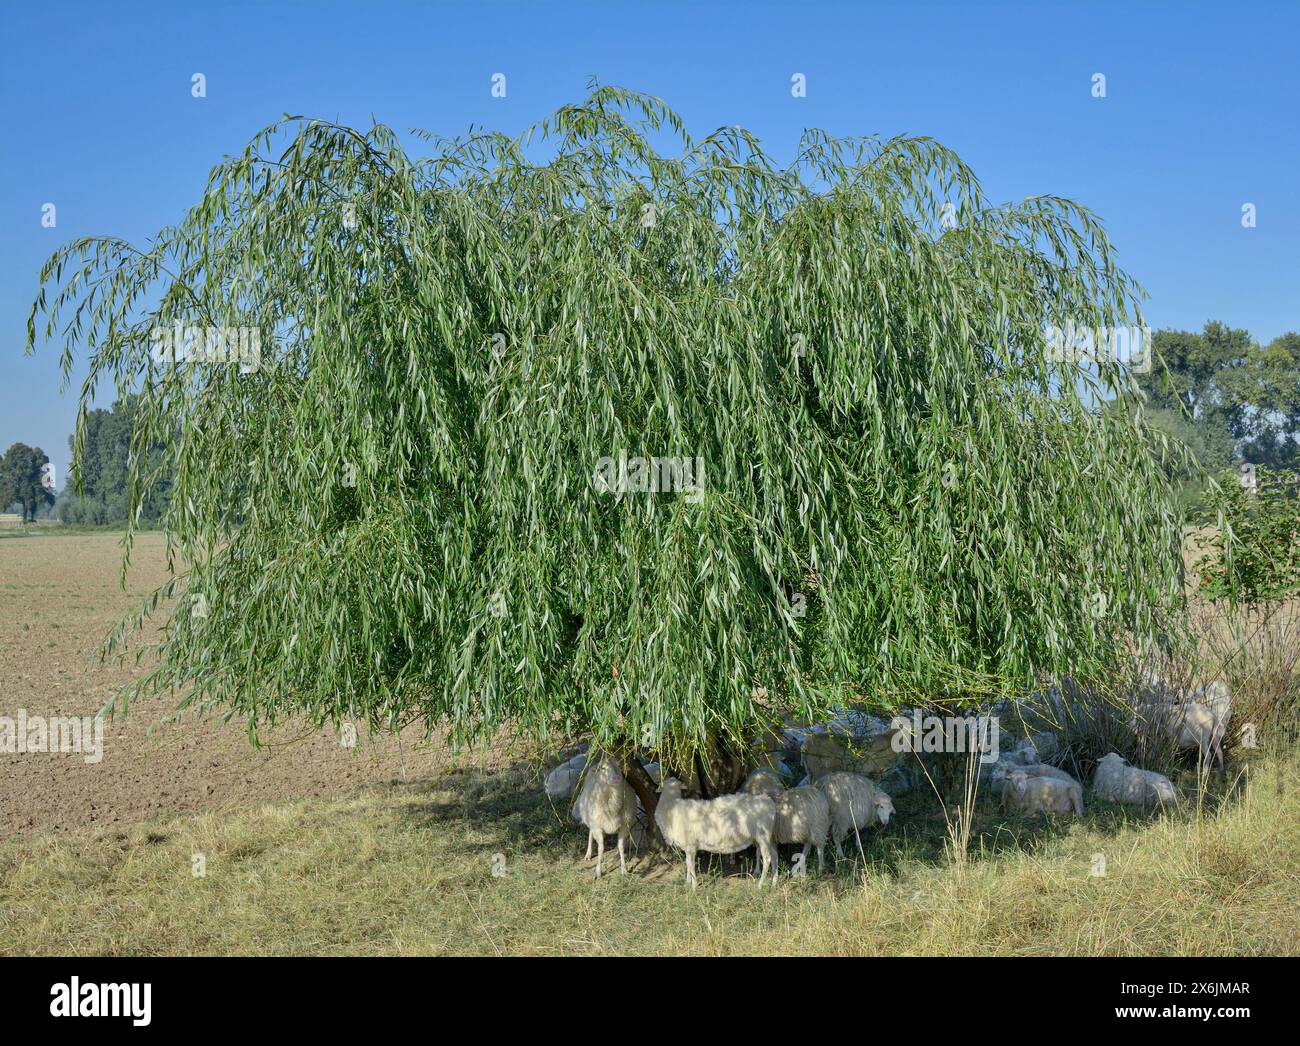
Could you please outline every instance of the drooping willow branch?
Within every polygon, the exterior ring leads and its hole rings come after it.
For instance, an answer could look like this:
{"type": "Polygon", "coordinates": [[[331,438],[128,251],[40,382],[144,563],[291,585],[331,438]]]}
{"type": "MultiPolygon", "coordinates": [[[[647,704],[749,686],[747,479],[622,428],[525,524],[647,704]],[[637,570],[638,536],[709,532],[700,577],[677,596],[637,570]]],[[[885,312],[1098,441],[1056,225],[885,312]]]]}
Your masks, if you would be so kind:
{"type": "MultiPolygon", "coordinates": [[[[810,130],[789,167],[777,166],[747,131],[725,127],[696,142],[660,100],[606,86],[514,138],[482,131],[451,140],[422,135],[438,152],[412,160],[394,133],[286,117],[214,168],[203,199],[143,252],[89,239],[61,248],[44,267],[27,340],[62,335],[66,375],[78,350],[90,357],[83,404],[105,380],[141,396],[132,466],[133,499],[175,473],[166,519],[169,559],[189,572],[152,610],[167,617],[152,667],[124,696],[165,692],[263,724],[291,714],[333,724],[356,713],[380,727],[421,719],[469,742],[509,726],[535,739],[580,732],[689,758],[712,738],[742,736],[787,705],[808,714],[851,699],[887,704],[917,694],[952,700],[1010,691],[1043,674],[1106,672],[1125,645],[1181,641],[1181,532],[1170,486],[1139,409],[1100,409],[1098,396],[1128,397],[1122,370],[1104,365],[1090,378],[1047,358],[1045,324],[1103,328],[1140,321],[1137,286],[1119,269],[1102,225],[1085,207],[1051,196],[990,208],[971,170],[929,138],[838,140],[810,130]],[[152,329],[197,323],[266,332],[257,368],[160,362],[149,353],[152,329]],[[669,488],[601,489],[599,462],[646,460],[669,488]],[[683,462],[699,462],[690,490],[672,488],[683,462]]],[[[130,627],[114,643],[140,642],[130,627]]]]}

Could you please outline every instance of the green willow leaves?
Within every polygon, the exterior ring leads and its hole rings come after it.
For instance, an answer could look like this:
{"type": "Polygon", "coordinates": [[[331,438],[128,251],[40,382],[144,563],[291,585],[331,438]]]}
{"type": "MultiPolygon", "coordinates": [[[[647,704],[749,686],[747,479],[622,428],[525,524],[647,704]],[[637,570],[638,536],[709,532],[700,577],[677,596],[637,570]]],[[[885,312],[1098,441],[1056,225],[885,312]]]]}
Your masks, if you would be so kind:
{"type": "MultiPolygon", "coordinates": [[[[360,715],[376,726],[448,723],[461,743],[508,727],[536,740],[580,731],[686,754],[708,738],[738,737],[782,705],[812,712],[851,699],[883,705],[916,694],[950,700],[1011,691],[1047,674],[1105,672],[1129,644],[1178,641],[1182,593],[1179,520],[1139,409],[1099,411],[1097,394],[1130,395],[1122,369],[1103,365],[1092,377],[1047,359],[1044,326],[1115,327],[1138,319],[1137,294],[1094,215],[1070,201],[1046,196],[992,208],[961,159],[928,138],[838,140],[808,131],[792,167],[778,167],[748,132],[728,126],[697,142],[658,99],[599,86],[516,139],[481,131],[451,140],[417,134],[434,155],[413,160],[393,132],[286,117],[215,168],[197,206],[143,249],[109,238],[72,242],[45,265],[28,337],[63,337],[65,374],[83,345],[91,361],[82,410],[101,381],[140,395],[132,464],[136,502],[162,477],[175,477],[165,524],[177,577],[152,604],[167,622],[148,672],[119,699],[162,691],[260,723],[299,713],[323,723],[360,715]],[[179,323],[262,330],[260,367],[159,362],[150,332],[179,323]],[[702,495],[603,492],[592,479],[602,457],[702,458],[702,495]]],[[[139,644],[136,617],[111,642],[139,644]]]]}

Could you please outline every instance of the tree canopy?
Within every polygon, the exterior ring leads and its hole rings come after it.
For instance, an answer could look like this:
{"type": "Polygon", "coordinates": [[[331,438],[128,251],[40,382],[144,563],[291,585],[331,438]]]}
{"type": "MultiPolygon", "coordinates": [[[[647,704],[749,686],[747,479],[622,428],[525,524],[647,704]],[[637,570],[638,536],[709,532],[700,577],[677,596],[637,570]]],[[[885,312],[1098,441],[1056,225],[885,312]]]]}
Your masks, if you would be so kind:
{"type": "Polygon", "coordinates": [[[1151,423],[1178,437],[1195,451],[1198,462],[1209,471],[1228,467],[1239,454],[1247,461],[1280,469],[1300,466],[1300,334],[1286,333],[1263,345],[1245,331],[1211,320],[1200,333],[1171,330],[1157,331],[1152,342],[1161,365],[1136,378],[1147,398],[1151,423]]]}
{"type": "MultiPolygon", "coordinates": [[[[150,486],[133,508],[131,494],[131,450],[135,426],[136,396],[127,396],[115,402],[110,409],[91,409],[81,421],[81,444],[76,471],[55,508],[56,517],[67,523],[110,524],[125,523],[134,511],[138,511],[137,522],[152,523],[160,520],[170,484],[166,476],[150,486]]],[[[76,451],[76,437],[69,440],[70,448],[76,451]]],[[[154,449],[161,455],[162,447],[154,449]]]]}
{"type": "MultiPolygon", "coordinates": [[[[101,380],[136,393],[132,499],[175,474],[164,522],[178,573],[146,609],[168,618],[152,669],[121,696],[163,690],[261,723],[292,712],[328,722],[356,714],[384,727],[421,719],[467,742],[507,727],[539,739],[590,731],[601,745],[632,743],[672,756],[745,733],[785,705],[809,714],[854,700],[883,704],[920,694],[954,700],[1027,686],[1040,673],[1106,671],[1127,643],[1171,642],[1181,634],[1181,532],[1168,480],[1124,371],[1105,364],[1094,379],[1133,410],[1098,410],[1078,373],[1046,352],[1045,325],[1107,328],[1140,321],[1138,295],[1097,218],[1083,206],[1049,195],[995,207],[957,155],[926,137],[838,139],[812,129],[784,167],[738,126],[695,139],[659,99],[601,85],[516,138],[480,129],[452,140],[419,133],[432,155],[415,159],[393,131],[287,116],[213,168],[202,200],[141,248],[110,237],[74,241],[45,264],[28,343],[63,332],[65,373],[83,343],[91,361],[83,402],[101,380]],[[263,332],[257,366],[160,360],[156,332],[182,324],[263,332]],[[665,490],[634,459],[673,459],[665,490]],[[634,461],[624,490],[617,461],[634,461]]],[[[110,645],[133,639],[134,618],[110,645]]]]}
{"type": "Polygon", "coordinates": [[[42,469],[50,461],[44,451],[16,441],[0,458],[0,512],[15,503],[20,504],[23,520],[35,519],[39,509],[54,501],[54,493],[45,485],[42,469]]]}

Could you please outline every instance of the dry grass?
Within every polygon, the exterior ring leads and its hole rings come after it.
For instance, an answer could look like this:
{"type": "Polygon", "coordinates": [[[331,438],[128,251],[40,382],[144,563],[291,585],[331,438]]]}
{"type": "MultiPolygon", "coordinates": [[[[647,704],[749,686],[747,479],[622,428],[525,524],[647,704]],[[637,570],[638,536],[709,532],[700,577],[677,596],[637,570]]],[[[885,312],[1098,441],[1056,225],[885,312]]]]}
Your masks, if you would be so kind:
{"type": "Polygon", "coordinates": [[[639,855],[630,874],[592,881],[591,866],[580,863],[583,836],[517,775],[451,774],[432,784],[376,789],[351,800],[291,802],[163,820],[118,832],[11,840],[0,847],[0,939],[4,952],[58,954],[991,954],[1150,955],[1300,953],[1300,762],[1262,761],[1220,801],[1188,804],[1170,815],[1142,817],[1096,803],[1083,821],[1007,821],[990,808],[982,813],[972,861],[959,871],[942,860],[943,821],[925,813],[926,796],[904,796],[898,821],[868,846],[868,863],[758,891],[751,878],[715,867],[693,894],[684,885],[680,861],[639,855]],[[206,855],[206,877],[191,875],[194,854],[206,855]],[[1106,875],[1089,875],[1097,853],[1106,855],[1106,875]],[[491,874],[496,853],[505,854],[505,875],[491,874]]]}
{"type": "MultiPolygon", "coordinates": [[[[120,798],[104,801],[123,828],[70,823],[68,833],[11,837],[0,843],[0,952],[20,954],[937,954],[1172,955],[1300,953],[1300,759],[1295,750],[1295,709],[1300,706],[1300,602],[1255,616],[1201,621],[1209,672],[1227,677],[1234,696],[1234,724],[1259,723],[1261,749],[1232,748],[1229,775],[1199,782],[1185,759],[1179,785],[1194,800],[1165,815],[1144,815],[1091,800],[1084,820],[1008,818],[982,795],[970,823],[969,861],[952,863],[947,829],[934,796],[920,791],[898,797],[898,818],[868,841],[866,862],[758,892],[751,879],[715,864],[694,894],[684,887],[681,859],[640,855],[629,874],[592,881],[583,834],[519,772],[445,771],[445,762],[412,760],[412,785],[371,783],[315,796],[299,785],[259,797],[250,769],[196,810],[138,822],[120,798]],[[206,876],[191,875],[196,853],[206,858],[206,876]],[[1090,875],[1096,853],[1105,857],[1105,876],[1090,875]],[[491,874],[497,853],[506,855],[504,877],[491,874]]],[[[65,783],[38,788],[26,781],[20,797],[48,815],[81,800],[65,783]]],[[[141,788],[122,767],[129,750],[119,739],[114,772],[124,788],[141,788]]],[[[185,768],[162,767],[173,790],[185,768]]]]}

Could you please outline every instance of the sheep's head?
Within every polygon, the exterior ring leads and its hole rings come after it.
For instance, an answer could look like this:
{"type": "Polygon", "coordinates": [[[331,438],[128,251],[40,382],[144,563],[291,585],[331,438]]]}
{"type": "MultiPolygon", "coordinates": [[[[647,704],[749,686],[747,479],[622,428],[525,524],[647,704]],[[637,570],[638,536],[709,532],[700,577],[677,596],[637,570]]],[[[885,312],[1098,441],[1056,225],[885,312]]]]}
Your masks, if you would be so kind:
{"type": "Polygon", "coordinates": [[[1013,771],[1008,778],[1008,785],[1016,796],[1022,796],[1026,793],[1029,779],[1027,774],[1022,771],[1013,771]]]}
{"type": "Polygon", "coordinates": [[[668,777],[663,780],[661,788],[661,798],[666,798],[677,799],[681,797],[683,792],[683,787],[681,782],[673,777],[668,777]]]}
{"type": "Polygon", "coordinates": [[[894,808],[891,797],[883,795],[878,798],[876,805],[876,814],[881,825],[887,825],[894,812],[894,808]]]}
{"type": "Polygon", "coordinates": [[[1108,767],[1123,766],[1128,766],[1127,761],[1117,753],[1112,752],[1099,761],[1099,765],[1108,767]]]}

